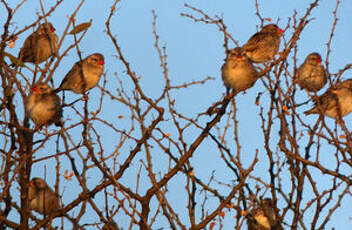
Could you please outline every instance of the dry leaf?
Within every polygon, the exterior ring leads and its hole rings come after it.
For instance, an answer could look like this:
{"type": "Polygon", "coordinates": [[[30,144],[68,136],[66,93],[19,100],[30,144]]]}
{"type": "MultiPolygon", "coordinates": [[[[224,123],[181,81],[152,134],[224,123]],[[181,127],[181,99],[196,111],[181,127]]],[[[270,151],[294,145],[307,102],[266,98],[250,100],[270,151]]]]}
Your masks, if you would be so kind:
{"type": "Polygon", "coordinates": [[[15,41],[11,40],[9,42],[9,48],[14,48],[15,46],[15,41]]]}
{"type": "Polygon", "coordinates": [[[257,95],[256,99],[255,100],[255,105],[259,106],[259,104],[260,98],[262,94],[260,91],[257,95]]]}
{"type": "Polygon", "coordinates": [[[90,22],[82,23],[78,25],[72,30],[68,33],[72,35],[77,34],[88,29],[91,26],[92,20],[88,21],[90,22]]]}
{"type": "Polygon", "coordinates": [[[288,110],[287,106],[284,105],[282,108],[286,115],[289,115],[290,114],[288,110]]]}
{"type": "Polygon", "coordinates": [[[14,48],[15,47],[15,43],[18,38],[17,36],[13,35],[11,37],[10,35],[8,42],[9,48],[14,48]]]}
{"type": "Polygon", "coordinates": [[[74,174],[74,172],[71,172],[68,176],[68,172],[70,171],[66,170],[65,171],[63,177],[67,180],[72,180],[72,178],[74,174]]]}

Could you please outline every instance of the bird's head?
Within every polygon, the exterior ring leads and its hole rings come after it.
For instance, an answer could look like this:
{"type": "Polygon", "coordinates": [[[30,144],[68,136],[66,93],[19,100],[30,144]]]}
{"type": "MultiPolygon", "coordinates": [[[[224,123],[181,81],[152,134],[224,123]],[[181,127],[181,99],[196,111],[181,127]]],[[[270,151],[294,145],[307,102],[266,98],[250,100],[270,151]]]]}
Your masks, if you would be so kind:
{"type": "Polygon", "coordinates": [[[262,28],[262,32],[266,32],[271,33],[282,35],[284,31],[281,29],[275,24],[269,24],[267,25],[262,28]]]}
{"type": "Polygon", "coordinates": [[[95,53],[87,57],[88,64],[89,63],[90,63],[94,65],[103,67],[105,62],[104,61],[104,56],[101,54],[99,53],[95,53]]]}
{"type": "Polygon", "coordinates": [[[46,182],[43,179],[35,177],[34,179],[33,177],[29,184],[30,186],[30,187],[38,189],[45,189],[47,186],[46,182]]]}
{"type": "Polygon", "coordinates": [[[310,54],[309,54],[306,59],[309,64],[313,65],[317,65],[321,64],[322,60],[320,54],[315,52],[310,54]]]}
{"type": "Polygon", "coordinates": [[[230,51],[228,55],[228,57],[229,59],[237,62],[246,61],[248,58],[245,53],[240,47],[237,47],[231,50],[230,51]]]}
{"type": "Polygon", "coordinates": [[[40,35],[41,34],[45,34],[54,33],[56,31],[52,24],[48,22],[46,23],[44,23],[40,25],[38,29],[40,35]]]}
{"type": "Polygon", "coordinates": [[[45,83],[37,83],[39,84],[35,84],[31,89],[33,93],[34,92],[36,94],[44,94],[49,93],[51,92],[51,88],[45,83]]]}

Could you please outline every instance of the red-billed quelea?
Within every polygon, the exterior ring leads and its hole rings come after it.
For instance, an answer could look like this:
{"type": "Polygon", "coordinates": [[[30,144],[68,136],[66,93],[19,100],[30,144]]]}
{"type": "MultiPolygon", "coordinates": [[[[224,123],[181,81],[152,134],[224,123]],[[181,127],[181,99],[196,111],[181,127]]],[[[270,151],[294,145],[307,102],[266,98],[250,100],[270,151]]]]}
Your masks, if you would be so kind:
{"type": "Polygon", "coordinates": [[[25,101],[25,109],[27,116],[31,118],[35,124],[37,129],[38,128],[44,125],[47,126],[53,123],[58,126],[61,126],[62,109],[61,105],[61,101],[58,95],[45,83],[38,83],[31,88],[30,93],[27,97],[25,101]]]}
{"type": "Polygon", "coordinates": [[[262,28],[262,30],[254,34],[247,42],[242,48],[251,60],[256,63],[263,63],[272,59],[274,59],[275,54],[277,54],[279,49],[280,44],[280,40],[283,32],[277,25],[273,24],[268,24],[262,28]]]}
{"type": "Polygon", "coordinates": [[[104,69],[104,56],[99,53],[95,53],[85,58],[85,59],[80,62],[75,63],[71,70],[67,73],[58,89],[56,89],[56,92],[63,90],[70,90],[77,94],[83,94],[87,91],[96,86],[97,86],[104,69]]]}
{"type": "Polygon", "coordinates": [[[29,62],[37,64],[44,62],[52,56],[57,56],[57,49],[58,37],[55,33],[55,29],[51,23],[42,23],[37,30],[27,37],[20,51],[19,55],[19,59],[23,62],[29,62]]]}
{"type": "Polygon", "coordinates": [[[59,209],[60,206],[59,201],[59,195],[54,192],[47,184],[43,179],[39,178],[33,178],[30,182],[29,190],[28,197],[29,195],[30,209],[34,210],[44,215],[44,214],[47,215],[52,213],[59,209]]]}
{"type": "Polygon", "coordinates": [[[246,90],[254,85],[258,78],[258,73],[252,63],[240,47],[237,47],[229,51],[226,60],[221,69],[222,71],[222,79],[226,87],[234,89],[237,93],[246,90]]]}
{"type": "Polygon", "coordinates": [[[313,108],[309,110],[304,112],[306,115],[313,114],[319,114],[327,116],[336,119],[338,119],[347,115],[352,111],[352,79],[348,79],[330,88],[322,95],[317,98],[315,104],[313,108]]]}
{"type": "Polygon", "coordinates": [[[320,90],[320,89],[324,87],[327,81],[327,75],[325,70],[321,62],[322,61],[321,57],[319,53],[314,52],[314,53],[309,54],[306,58],[303,64],[299,67],[297,75],[296,81],[301,88],[307,90],[311,92],[316,92],[320,90]]]}
{"type": "Polygon", "coordinates": [[[254,207],[248,217],[248,230],[277,230],[282,229],[282,228],[279,223],[278,219],[275,213],[273,201],[269,198],[265,198],[255,209],[254,207]]]}

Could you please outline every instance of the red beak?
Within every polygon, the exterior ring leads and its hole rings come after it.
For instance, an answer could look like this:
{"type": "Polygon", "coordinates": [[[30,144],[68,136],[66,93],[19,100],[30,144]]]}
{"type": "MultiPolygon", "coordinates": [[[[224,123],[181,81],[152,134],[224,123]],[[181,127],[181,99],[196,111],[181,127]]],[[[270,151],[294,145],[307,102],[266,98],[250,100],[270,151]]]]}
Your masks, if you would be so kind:
{"type": "Polygon", "coordinates": [[[321,63],[322,60],[321,59],[317,59],[316,61],[317,63],[321,63]]]}
{"type": "Polygon", "coordinates": [[[32,87],[32,90],[37,93],[39,92],[39,90],[37,86],[33,86],[35,87],[32,87]]]}
{"type": "Polygon", "coordinates": [[[34,183],[31,181],[30,180],[29,185],[30,187],[34,187],[34,183]]]}
{"type": "Polygon", "coordinates": [[[101,59],[98,61],[98,65],[104,65],[104,61],[105,60],[101,59]]]}
{"type": "Polygon", "coordinates": [[[57,30],[53,27],[51,27],[51,32],[55,32],[57,30]]]}
{"type": "Polygon", "coordinates": [[[284,31],[282,29],[278,28],[278,34],[282,34],[284,31]]]}

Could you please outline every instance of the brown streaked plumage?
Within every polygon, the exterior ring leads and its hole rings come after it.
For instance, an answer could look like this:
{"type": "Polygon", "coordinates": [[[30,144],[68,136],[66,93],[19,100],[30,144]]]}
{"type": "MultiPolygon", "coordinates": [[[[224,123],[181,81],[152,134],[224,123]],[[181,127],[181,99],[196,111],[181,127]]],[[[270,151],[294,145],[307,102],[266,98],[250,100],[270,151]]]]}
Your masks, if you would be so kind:
{"type": "Polygon", "coordinates": [[[19,53],[18,58],[23,62],[28,62],[36,64],[42,63],[48,59],[52,56],[57,56],[57,49],[58,37],[55,33],[55,29],[51,23],[42,23],[37,30],[27,37],[19,53]]]}
{"type": "Polygon", "coordinates": [[[30,182],[29,193],[28,193],[30,205],[29,206],[31,210],[34,210],[42,214],[48,215],[54,212],[60,208],[59,199],[59,195],[54,192],[47,184],[43,179],[39,178],[33,178],[30,182]]]}
{"type": "Polygon", "coordinates": [[[25,101],[25,109],[27,116],[31,118],[37,127],[41,127],[43,125],[47,126],[53,123],[58,126],[61,126],[62,109],[61,105],[61,101],[58,95],[45,83],[36,83],[31,89],[30,93],[27,97],[25,101]]]}
{"type": "Polygon", "coordinates": [[[234,89],[237,93],[245,90],[250,88],[254,85],[258,78],[258,73],[252,63],[245,54],[240,47],[231,50],[227,56],[226,60],[221,69],[222,71],[222,79],[226,87],[234,89]]]}
{"type": "Polygon", "coordinates": [[[338,119],[339,117],[343,117],[349,114],[352,110],[352,78],[339,83],[335,86],[331,87],[322,95],[318,97],[313,108],[304,112],[306,115],[313,114],[319,114],[324,115],[330,117],[334,119],[338,119]]]}
{"type": "Polygon", "coordinates": [[[297,73],[296,80],[297,84],[303,89],[305,89],[311,92],[316,92],[320,90],[320,89],[324,87],[327,81],[327,75],[325,70],[322,64],[321,63],[321,57],[319,53],[314,52],[314,53],[309,54],[306,58],[304,62],[299,68],[297,73]]]}
{"type": "Polygon", "coordinates": [[[248,220],[247,222],[248,226],[248,230],[282,230],[282,227],[275,213],[273,201],[269,198],[265,198],[257,207],[253,208],[251,212],[248,216],[248,220]]]}
{"type": "Polygon", "coordinates": [[[57,92],[63,90],[70,90],[77,94],[82,94],[94,87],[97,86],[104,69],[104,56],[99,53],[95,53],[90,55],[80,62],[75,63],[71,70],[67,73],[63,80],[58,89],[54,90],[57,92]]]}
{"type": "Polygon", "coordinates": [[[277,25],[273,24],[268,24],[262,28],[262,30],[254,34],[247,42],[242,48],[251,60],[256,63],[263,63],[270,60],[274,59],[275,54],[278,52],[280,44],[280,39],[283,32],[277,25]]]}

